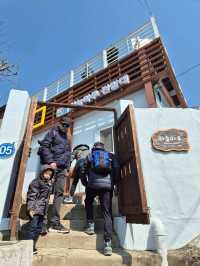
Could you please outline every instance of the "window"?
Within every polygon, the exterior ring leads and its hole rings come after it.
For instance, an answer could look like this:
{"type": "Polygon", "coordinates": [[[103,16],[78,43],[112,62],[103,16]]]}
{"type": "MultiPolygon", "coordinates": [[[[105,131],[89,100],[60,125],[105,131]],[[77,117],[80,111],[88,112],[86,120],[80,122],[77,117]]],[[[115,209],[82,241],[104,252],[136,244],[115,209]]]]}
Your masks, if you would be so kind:
{"type": "Polygon", "coordinates": [[[162,88],[156,85],[154,88],[154,92],[156,100],[156,102],[158,106],[158,107],[162,108],[160,107],[168,107],[168,104],[165,98],[162,93],[162,88]]]}
{"type": "Polygon", "coordinates": [[[107,49],[107,59],[108,65],[112,63],[117,61],[118,60],[119,52],[118,48],[114,47],[110,47],[112,48],[107,49]]]}
{"type": "Polygon", "coordinates": [[[105,149],[111,152],[113,152],[113,130],[111,126],[110,128],[108,128],[100,130],[100,141],[104,143],[105,147],[105,149]]]}

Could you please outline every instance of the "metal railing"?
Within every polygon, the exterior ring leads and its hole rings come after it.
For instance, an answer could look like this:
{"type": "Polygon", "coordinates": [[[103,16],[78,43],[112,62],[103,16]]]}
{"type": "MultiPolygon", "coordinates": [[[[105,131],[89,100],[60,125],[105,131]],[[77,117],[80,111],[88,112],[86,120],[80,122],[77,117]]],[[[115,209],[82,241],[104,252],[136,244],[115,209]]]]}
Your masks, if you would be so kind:
{"type": "Polygon", "coordinates": [[[60,93],[68,89],[74,85],[84,80],[101,70],[105,68],[109,65],[123,58],[128,55],[135,50],[136,50],[150,42],[159,36],[159,32],[154,18],[153,16],[150,21],[140,28],[126,37],[115,43],[85,63],[76,68],[49,85],[38,92],[36,95],[39,101],[46,101],[54,97],[60,93]]]}

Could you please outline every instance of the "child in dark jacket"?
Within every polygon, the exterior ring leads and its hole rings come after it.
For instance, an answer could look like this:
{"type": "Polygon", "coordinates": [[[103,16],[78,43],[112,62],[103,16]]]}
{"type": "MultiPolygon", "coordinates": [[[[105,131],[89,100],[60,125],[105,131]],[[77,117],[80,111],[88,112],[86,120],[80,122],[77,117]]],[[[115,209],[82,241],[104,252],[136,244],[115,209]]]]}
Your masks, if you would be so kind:
{"type": "Polygon", "coordinates": [[[30,219],[30,225],[29,229],[27,233],[27,239],[32,239],[33,241],[33,253],[35,254],[37,253],[36,244],[38,237],[42,230],[44,220],[47,213],[49,197],[52,187],[52,179],[54,175],[54,170],[48,166],[41,172],[41,173],[39,177],[35,179],[30,183],[27,194],[27,209],[30,219]]]}

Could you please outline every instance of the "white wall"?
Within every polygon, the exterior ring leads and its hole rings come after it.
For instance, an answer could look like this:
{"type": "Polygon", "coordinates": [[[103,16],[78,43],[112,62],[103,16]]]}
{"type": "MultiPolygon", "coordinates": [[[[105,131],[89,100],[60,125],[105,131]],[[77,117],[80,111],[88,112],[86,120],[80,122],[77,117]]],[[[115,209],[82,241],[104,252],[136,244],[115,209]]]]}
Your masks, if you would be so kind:
{"type": "Polygon", "coordinates": [[[0,130],[1,128],[1,127],[3,119],[0,119],[0,130]]]}
{"type": "MultiPolygon", "coordinates": [[[[87,114],[76,119],[74,124],[73,141],[73,146],[84,143],[88,144],[91,148],[93,144],[96,141],[100,140],[100,130],[104,128],[113,126],[113,113],[111,112],[101,112],[96,111],[88,113],[87,114]]],[[[147,102],[145,97],[144,90],[141,90],[122,98],[121,100],[128,100],[133,103],[135,107],[140,107],[144,108],[147,107],[147,102]]],[[[108,107],[116,108],[119,114],[120,103],[120,99],[105,106],[108,107]]]]}
{"type": "Polygon", "coordinates": [[[151,109],[149,110],[137,109],[136,112],[137,127],[144,178],[147,195],[148,204],[151,209],[151,215],[159,218],[165,225],[168,235],[168,243],[171,248],[181,247],[200,233],[200,184],[199,180],[200,176],[200,143],[199,139],[200,125],[200,111],[191,109],[167,109],[151,109]],[[154,132],[160,129],[173,128],[188,130],[191,149],[188,153],[184,152],[179,153],[173,152],[165,153],[153,150],[151,146],[151,137],[154,132]]]}
{"type": "MultiPolygon", "coordinates": [[[[148,206],[150,207],[151,223],[156,221],[163,225],[161,235],[166,235],[167,245],[169,249],[180,248],[197,236],[200,232],[200,155],[200,143],[199,139],[200,125],[200,110],[186,109],[158,108],[160,109],[135,109],[139,147],[143,173],[148,206]],[[154,150],[151,145],[151,136],[158,130],[169,128],[175,128],[187,130],[189,137],[189,142],[192,149],[188,152],[172,152],[166,153],[154,150]]],[[[121,243],[125,248],[132,249],[155,249],[154,233],[151,225],[133,225],[127,224],[123,218],[115,218],[115,227],[120,238],[121,243]]]]}
{"type": "Polygon", "coordinates": [[[9,97],[0,131],[0,144],[5,143],[14,143],[15,147],[15,153],[11,157],[4,159],[0,159],[0,195],[0,230],[7,230],[8,228],[8,213],[10,202],[12,196],[13,188],[18,168],[16,167],[19,163],[20,157],[21,146],[25,132],[28,115],[30,104],[30,98],[27,92],[23,91],[11,90],[9,96],[9,97]]]}
{"type": "Polygon", "coordinates": [[[45,131],[44,133],[33,136],[31,147],[31,153],[27,163],[26,171],[25,176],[24,184],[23,188],[23,192],[27,192],[28,188],[30,182],[38,176],[40,169],[40,159],[38,155],[37,154],[39,146],[38,141],[43,139],[45,135],[45,131]]]}

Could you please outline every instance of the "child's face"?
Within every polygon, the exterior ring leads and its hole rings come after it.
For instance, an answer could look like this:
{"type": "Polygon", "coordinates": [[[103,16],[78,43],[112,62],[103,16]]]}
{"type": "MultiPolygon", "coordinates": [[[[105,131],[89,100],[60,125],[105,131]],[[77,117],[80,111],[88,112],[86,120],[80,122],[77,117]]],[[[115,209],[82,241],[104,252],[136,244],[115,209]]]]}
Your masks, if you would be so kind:
{"type": "Polygon", "coordinates": [[[50,180],[52,176],[52,171],[51,170],[47,170],[45,171],[44,171],[43,175],[43,179],[46,180],[50,180]]]}

